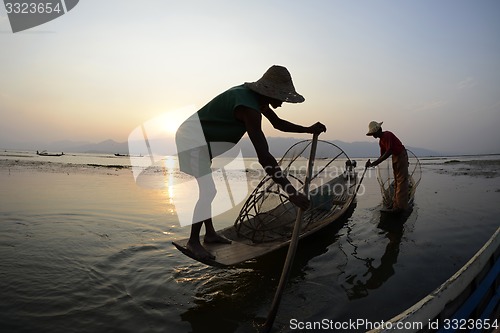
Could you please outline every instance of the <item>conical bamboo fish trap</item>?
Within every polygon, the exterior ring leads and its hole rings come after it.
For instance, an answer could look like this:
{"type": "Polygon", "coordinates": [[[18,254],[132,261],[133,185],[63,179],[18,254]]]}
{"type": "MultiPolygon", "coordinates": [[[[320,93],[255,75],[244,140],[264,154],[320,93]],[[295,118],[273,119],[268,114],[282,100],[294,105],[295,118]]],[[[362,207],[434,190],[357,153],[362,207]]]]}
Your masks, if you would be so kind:
{"type": "MultiPolygon", "coordinates": [[[[377,168],[377,179],[380,186],[384,207],[391,207],[393,202],[394,194],[394,177],[391,159],[388,159],[377,168]]],[[[420,182],[422,174],[421,165],[420,161],[414,153],[407,149],[408,160],[409,164],[408,170],[409,176],[409,203],[412,203],[415,195],[416,190],[420,182]]]]}
{"type": "MultiPolygon", "coordinates": [[[[304,213],[302,225],[302,233],[315,229],[319,225],[337,217],[336,213],[350,203],[357,181],[355,170],[355,161],[351,161],[343,150],[331,142],[319,140],[316,152],[316,157],[310,187],[309,197],[311,201],[311,207],[304,213]]],[[[259,183],[243,206],[235,223],[235,229],[239,237],[245,238],[255,243],[278,241],[290,239],[298,209],[289,200],[285,192],[270,176],[266,176],[259,183]]],[[[297,190],[301,191],[306,177],[307,161],[311,147],[311,140],[305,140],[297,143],[288,149],[279,163],[284,173],[297,190]]]]}

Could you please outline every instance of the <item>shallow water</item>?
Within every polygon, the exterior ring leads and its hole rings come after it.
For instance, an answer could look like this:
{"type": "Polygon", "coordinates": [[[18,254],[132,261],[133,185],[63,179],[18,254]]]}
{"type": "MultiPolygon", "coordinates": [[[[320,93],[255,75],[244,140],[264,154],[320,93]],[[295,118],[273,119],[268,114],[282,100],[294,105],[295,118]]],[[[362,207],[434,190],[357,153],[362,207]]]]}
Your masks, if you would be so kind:
{"type": "MultiPolygon", "coordinates": [[[[266,316],[278,281],[285,252],[275,254],[242,268],[225,270],[205,266],[184,256],[171,245],[172,240],[187,237],[190,228],[179,226],[171,195],[182,196],[183,188],[144,188],[135,183],[126,158],[81,154],[65,161],[58,157],[38,159],[30,153],[9,152],[0,157],[0,318],[1,332],[253,332],[266,316]]],[[[500,177],[496,174],[498,156],[485,158],[486,163],[476,163],[478,157],[435,159],[423,159],[423,178],[417,191],[414,211],[405,219],[388,220],[379,214],[381,198],[374,172],[367,172],[356,206],[343,220],[300,244],[293,271],[283,297],[275,325],[277,331],[292,331],[291,321],[319,321],[326,319],[338,322],[360,319],[374,322],[388,319],[405,309],[436,288],[462,266],[481,246],[499,226],[500,177]],[[461,162],[444,163],[454,159],[461,162]]],[[[216,227],[221,228],[232,224],[238,213],[238,207],[216,218],[216,227]]],[[[246,186],[245,179],[232,179],[241,186],[246,186]]]]}

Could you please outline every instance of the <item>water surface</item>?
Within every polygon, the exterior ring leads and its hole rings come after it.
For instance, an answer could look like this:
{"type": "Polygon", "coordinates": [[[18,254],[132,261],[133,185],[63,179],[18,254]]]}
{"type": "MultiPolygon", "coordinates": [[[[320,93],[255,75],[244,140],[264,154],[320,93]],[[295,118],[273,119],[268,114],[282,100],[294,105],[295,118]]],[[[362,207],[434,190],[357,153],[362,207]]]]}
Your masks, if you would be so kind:
{"type": "MultiPolygon", "coordinates": [[[[97,155],[85,155],[37,158],[31,152],[8,152],[0,153],[0,228],[0,327],[7,332],[256,332],[256,325],[266,317],[280,274],[285,252],[277,253],[242,268],[219,269],[203,265],[184,256],[170,244],[173,240],[189,236],[189,227],[179,226],[176,212],[183,207],[173,206],[172,195],[182,195],[184,188],[144,188],[135,183],[127,158],[97,155]]],[[[405,218],[388,219],[380,214],[381,195],[373,172],[367,173],[356,205],[345,218],[300,245],[291,278],[285,291],[275,325],[278,331],[289,332],[291,320],[314,321],[328,319],[339,322],[360,318],[371,321],[387,320],[405,309],[436,288],[454,273],[474,254],[499,226],[500,179],[497,174],[498,160],[494,156],[433,159],[422,159],[423,173],[413,212],[405,218]]],[[[215,218],[217,229],[231,225],[239,212],[237,208],[215,218]]],[[[246,187],[246,179],[231,179],[246,187]]]]}

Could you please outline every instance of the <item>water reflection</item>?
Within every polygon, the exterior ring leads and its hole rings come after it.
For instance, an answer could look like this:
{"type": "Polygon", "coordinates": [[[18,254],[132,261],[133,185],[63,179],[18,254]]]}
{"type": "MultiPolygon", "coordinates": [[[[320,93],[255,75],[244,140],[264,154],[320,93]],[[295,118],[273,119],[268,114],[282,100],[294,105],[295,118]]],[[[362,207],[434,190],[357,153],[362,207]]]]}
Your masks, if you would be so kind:
{"type": "Polygon", "coordinates": [[[397,262],[401,243],[404,234],[410,232],[416,219],[417,212],[409,211],[400,215],[396,215],[379,213],[379,220],[377,227],[388,242],[382,255],[378,261],[373,257],[362,257],[357,254],[357,245],[353,243],[349,243],[355,248],[350,256],[362,262],[365,268],[362,273],[349,275],[345,280],[346,284],[343,287],[349,299],[352,300],[362,298],[368,296],[370,290],[374,290],[379,288],[391,278],[396,273],[395,266],[397,262]],[[373,263],[379,262],[378,266],[373,263]]]}
{"type": "MultiPolygon", "coordinates": [[[[196,285],[196,291],[192,307],[180,315],[182,320],[191,323],[192,332],[211,332],[258,331],[259,325],[263,324],[268,311],[278,283],[287,251],[286,247],[263,257],[244,264],[239,268],[224,270],[206,267],[206,275],[199,272],[199,276],[193,280],[192,269],[186,271],[190,276],[190,283],[196,285]]],[[[305,281],[307,273],[307,266],[310,260],[327,252],[329,247],[339,239],[339,233],[353,214],[356,205],[355,202],[342,218],[299,243],[299,247],[292,268],[289,283],[293,284],[296,280],[305,281]]],[[[182,281],[182,274],[176,276],[176,281],[182,281]]]]}
{"type": "Polygon", "coordinates": [[[166,185],[168,196],[169,203],[173,204],[173,200],[175,196],[175,184],[174,182],[176,163],[173,156],[168,156],[164,159],[163,168],[163,174],[165,178],[166,185]]]}
{"type": "Polygon", "coordinates": [[[198,281],[193,303],[193,306],[181,314],[181,319],[190,323],[193,332],[232,332],[237,330],[241,323],[251,323],[255,317],[255,313],[262,299],[267,297],[267,290],[261,286],[269,286],[272,281],[272,277],[255,270],[247,269],[236,269],[232,270],[223,270],[213,271],[211,277],[207,277],[204,281],[198,281]]]}

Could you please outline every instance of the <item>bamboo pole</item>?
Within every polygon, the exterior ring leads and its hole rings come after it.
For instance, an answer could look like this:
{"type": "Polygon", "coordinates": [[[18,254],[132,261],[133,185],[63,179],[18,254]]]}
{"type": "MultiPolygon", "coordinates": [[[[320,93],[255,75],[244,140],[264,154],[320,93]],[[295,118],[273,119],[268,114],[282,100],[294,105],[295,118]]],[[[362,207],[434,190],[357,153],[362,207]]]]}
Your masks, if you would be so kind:
{"type": "MultiPolygon", "coordinates": [[[[269,312],[266,321],[262,327],[261,332],[264,333],[270,332],[277,314],[284,288],[287,282],[296,251],[301,227],[304,210],[303,209],[299,209],[296,219],[289,247],[279,283],[269,312]]],[[[319,134],[314,134],[313,136],[308,164],[307,174],[304,185],[304,194],[308,197],[310,182],[312,175],[317,144],[319,134]]]]}

